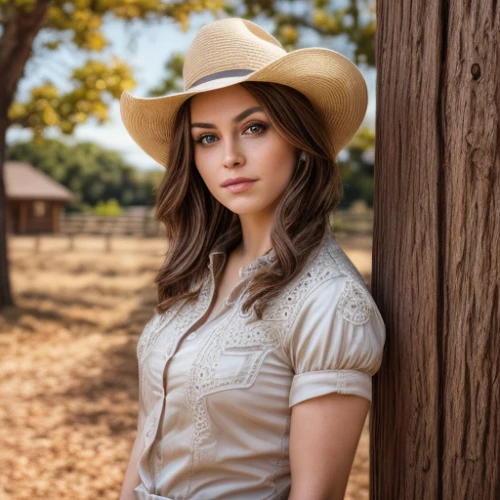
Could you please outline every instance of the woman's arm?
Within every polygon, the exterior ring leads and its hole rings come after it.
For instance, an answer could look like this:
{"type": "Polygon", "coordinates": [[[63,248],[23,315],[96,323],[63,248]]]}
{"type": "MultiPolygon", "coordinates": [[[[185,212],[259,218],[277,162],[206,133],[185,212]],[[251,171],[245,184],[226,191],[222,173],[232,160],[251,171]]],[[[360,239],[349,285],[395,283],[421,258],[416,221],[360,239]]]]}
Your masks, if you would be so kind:
{"type": "Polygon", "coordinates": [[[289,500],[343,500],[354,458],[364,423],[370,407],[370,401],[360,396],[348,394],[331,393],[326,395],[309,399],[292,406],[290,437],[290,460],[292,483],[289,500]]]}
{"type": "Polygon", "coordinates": [[[123,482],[119,500],[135,500],[136,497],[133,491],[141,482],[138,470],[138,462],[144,445],[142,434],[138,434],[135,440],[123,482]]]}

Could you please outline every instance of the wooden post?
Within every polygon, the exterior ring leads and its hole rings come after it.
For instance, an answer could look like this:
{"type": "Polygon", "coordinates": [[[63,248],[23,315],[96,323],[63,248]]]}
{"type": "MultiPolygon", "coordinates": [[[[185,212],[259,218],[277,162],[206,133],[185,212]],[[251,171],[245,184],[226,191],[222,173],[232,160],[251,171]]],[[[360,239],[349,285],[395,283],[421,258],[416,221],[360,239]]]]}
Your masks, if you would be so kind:
{"type": "Polygon", "coordinates": [[[19,233],[24,235],[27,231],[28,219],[28,211],[29,207],[28,204],[32,202],[24,200],[23,200],[20,201],[19,210],[20,210],[19,217],[19,233]]]}
{"type": "Polygon", "coordinates": [[[378,500],[407,499],[444,500],[497,500],[500,481],[500,86],[500,2],[477,0],[377,0],[377,102],[372,293],[383,314],[388,332],[383,365],[373,381],[373,401],[370,417],[370,498],[378,500]]]}
{"type": "Polygon", "coordinates": [[[7,200],[4,182],[4,174],[5,140],[5,133],[2,135],[2,128],[6,128],[6,122],[2,123],[2,120],[0,116],[0,310],[5,306],[14,304],[11,288],[11,283],[9,271],[9,258],[8,254],[9,250],[8,241],[6,211],[7,213],[7,200]]]}
{"type": "Polygon", "coordinates": [[[60,212],[61,206],[60,202],[55,201],[51,203],[51,207],[52,229],[52,233],[59,233],[60,231],[60,212]]]}

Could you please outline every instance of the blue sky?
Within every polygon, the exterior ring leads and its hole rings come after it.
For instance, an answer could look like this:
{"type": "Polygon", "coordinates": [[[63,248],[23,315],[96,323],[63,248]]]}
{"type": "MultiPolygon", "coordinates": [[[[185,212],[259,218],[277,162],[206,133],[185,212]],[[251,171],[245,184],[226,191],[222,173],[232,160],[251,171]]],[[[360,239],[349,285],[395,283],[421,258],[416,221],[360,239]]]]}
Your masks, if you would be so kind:
{"type": "MultiPolygon", "coordinates": [[[[185,33],[173,22],[164,20],[153,25],[133,24],[126,27],[120,21],[106,22],[105,32],[112,45],[100,57],[110,57],[113,53],[131,65],[138,85],[131,93],[137,96],[146,96],[149,89],[159,84],[164,73],[164,63],[173,52],[180,51],[185,52],[199,27],[215,18],[212,15],[206,13],[192,16],[189,30],[185,33]]],[[[90,123],[78,126],[73,137],[62,139],[70,143],[74,141],[92,141],[106,148],[119,151],[127,162],[140,169],[163,168],[141,150],[129,136],[120,119],[118,100],[110,105],[111,122],[105,125],[90,123]]],[[[31,87],[45,80],[51,80],[61,87],[68,87],[67,78],[70,69],[82,64],[84,55],[70,50],[68,43],[68,49],[63,48],[55,58],[40,57],[32,59],[27,65],[24,78],[20,83],[18,97],[22,100],[31,87]]],[[[351,50],[341,39],[330,40],[327,44],[314,33],[306,33],[301,40],[301,47],[320,46],[335,50],[352,59],[351,50]]],[[[375,118],[375,70],[360,67],[367,82],[369,93],[369,102],[364,124],[374,128],[375,118]]],[[[7,144],[32,137],[31,132],[11,127],[7,134],[7,144]]],[[[264,21],[257,20],[258,24],[271,32],[272,26],[264,21]]],[[[61,137],[56,133],[48,133],[50,137],[61,137]]],[[[36,42],[42,42],[42,35],[36,42]]]]}

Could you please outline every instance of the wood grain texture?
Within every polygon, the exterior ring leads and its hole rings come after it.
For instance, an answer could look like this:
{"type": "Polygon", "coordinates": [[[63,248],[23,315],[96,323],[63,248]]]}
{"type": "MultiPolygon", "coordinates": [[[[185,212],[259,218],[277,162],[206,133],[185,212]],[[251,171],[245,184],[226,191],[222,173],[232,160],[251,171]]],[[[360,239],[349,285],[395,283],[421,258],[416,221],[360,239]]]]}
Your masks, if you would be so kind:
{"type": "Polygon", "coordinates": [[[373,381],[374,398],[371,412],[370,499],[435,499],[494,500],[499,489],[500,409],[500,121],[500,5],[495,1],[379,0],[377,6],[377,101],[372,292],[386,321],[387,339],[383,365],[373,381]]]}
{"type": "Polygon", "coordinates": [[[499,293],[500,251],[500,4],[492,1],[455,1],[449,7],[446,59],[443,63],[441,119],[442,123],[443,171],[441,239],[443,276],[442,351],[442,460],[443,489],[447,498],[499,499],[500,492],[500,297],[499,293]]]}

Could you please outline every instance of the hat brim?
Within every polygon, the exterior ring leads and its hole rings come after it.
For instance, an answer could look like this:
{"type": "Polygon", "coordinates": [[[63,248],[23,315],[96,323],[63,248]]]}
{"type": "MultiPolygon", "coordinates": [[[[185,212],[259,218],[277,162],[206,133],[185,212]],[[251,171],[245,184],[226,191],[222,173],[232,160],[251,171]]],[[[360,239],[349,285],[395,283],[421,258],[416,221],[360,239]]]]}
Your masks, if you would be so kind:
{"type": "Polygon", "coordinates": [[[162,166],[167,167],[176,114],[182,103],[194,95],[249,81],[278,83],[292,87],[302,93],[309,99],[329,130],[332,157],[336,158],[338,154],[351,139],[361,124],[366,112],[368,101],[368,94],[365,80],[358,68],[346,57],[332,50],[321,48],[306,48],[293,51],[259,69],[245,76],[222,78],[206,82],[184,92],[158,97],[142,98],[133,96],[127,91],[123,92],[120,99],[120,109],[122,120],[127,130],[136,143],[150,156],[162,166]]]}

